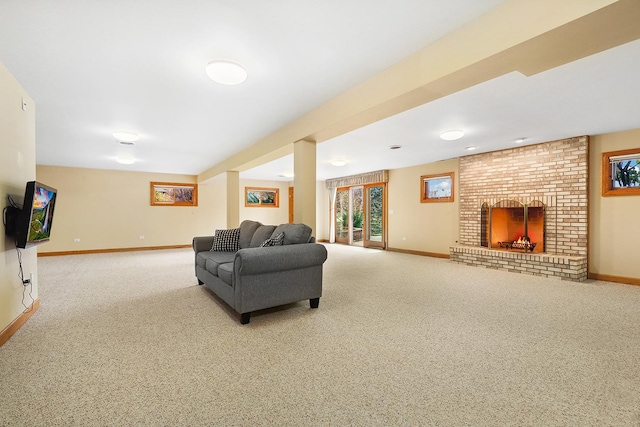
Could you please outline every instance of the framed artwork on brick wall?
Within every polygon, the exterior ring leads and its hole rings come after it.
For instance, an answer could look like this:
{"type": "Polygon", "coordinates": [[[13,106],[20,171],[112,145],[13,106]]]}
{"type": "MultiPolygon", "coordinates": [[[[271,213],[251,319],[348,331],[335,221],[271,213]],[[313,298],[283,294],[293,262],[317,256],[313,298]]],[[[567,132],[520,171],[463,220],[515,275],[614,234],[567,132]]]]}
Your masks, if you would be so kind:
{"type": "Polygon", "coordinates": [[[454,202],[454,172],[431,175],[424,175],[420,177],[420,199],[421,203],[446,202],[454,202]]]}

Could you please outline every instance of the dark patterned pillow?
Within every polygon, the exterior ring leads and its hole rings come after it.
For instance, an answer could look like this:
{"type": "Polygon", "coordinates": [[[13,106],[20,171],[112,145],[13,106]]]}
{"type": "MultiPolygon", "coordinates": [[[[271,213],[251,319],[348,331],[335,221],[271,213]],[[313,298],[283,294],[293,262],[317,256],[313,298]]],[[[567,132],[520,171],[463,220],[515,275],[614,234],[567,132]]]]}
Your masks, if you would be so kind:
{"type": "Polygon", "coordinates": [[[213,240],[213,244],[211,250],[216,251],[235,252],[239,250],[240,227],[234,229],[220,230],[216,230],[213,240]]]}
{"type": "Polygon", "coordinates": [[[263,242],[260,246],[261,247],[282,246],[284,242],[284,232],[281,232],[276,236],[268,239],[263,242]]]}

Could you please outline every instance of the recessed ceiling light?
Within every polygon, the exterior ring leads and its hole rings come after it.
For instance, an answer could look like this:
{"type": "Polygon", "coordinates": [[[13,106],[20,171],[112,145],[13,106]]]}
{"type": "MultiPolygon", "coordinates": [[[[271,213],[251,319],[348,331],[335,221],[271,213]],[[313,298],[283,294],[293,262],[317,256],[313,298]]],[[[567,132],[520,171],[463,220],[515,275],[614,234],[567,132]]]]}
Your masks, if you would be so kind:
{"type": "Polygon", "coordinates": [[[134,162],[136,161],[132,158],[117,158],[116,161],[121,164],[128,165],[136,163],[134,162]]]}
{"type": "Polygon", "coordinates": [[[286,172],[279,175],[281,177],[290,178],[294,177],[294,174],[290,172],[286,172]]]}
{"type": "Polygon", "coordinates": [[[390,145],[388,148],[392,150],[395,150],[400,149],[404,146],[400,145],[390,145]]]}
{"type": "Polygon", "coordinates": [[[527,139],[524,137],[520,137],[522,138],[517,138],[515,141],[515,143],[522,143],[527,139]]]}
{"type": "Polygon", "coordinates": [[[209,78],[218,83],[225,85],[237,85],[242,83],[247,80],[248,75],[246,70],[240,65],[232,61],[226,60],[213,60],[206,66],[205,71],[209,78]]]}
{"type": "Polygon", "coordinates": [[[139,140],[139,136],[136,134],[132,132],[124,131],[117,131],[112,134],[117,141],[130,142],[134,142],[139,140]]]}
{"type": "Polygon", "coordinates": [[[477,149],[477,146],[469,146],[465,148],[467,149],[465,150],[472,151],[477,149]]]}
{"type": "Polygon", "coordinates": [[[457,140],[463,137],[465,133],[461,130],[449,130],[441,133],[440,136],[441,139],[449,141],[457,140]]]}
{"type": "Polygon", "coordinates": [[[348,163],[347,162],[343,160],[335,160],[330,163],[334,166],[335,166],[339,167],[344,166],[348,163]]]}

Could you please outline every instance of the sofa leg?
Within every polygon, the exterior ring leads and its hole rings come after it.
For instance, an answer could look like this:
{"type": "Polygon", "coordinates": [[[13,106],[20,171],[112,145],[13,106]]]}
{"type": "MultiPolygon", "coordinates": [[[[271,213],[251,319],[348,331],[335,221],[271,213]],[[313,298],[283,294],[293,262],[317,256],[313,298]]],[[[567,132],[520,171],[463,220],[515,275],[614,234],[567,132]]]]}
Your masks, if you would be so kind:
{"type": "Polygon", "coordinates": [[[198,279],[198,285],[202,285],[205,283],[203,282],[202,281],[198,279]]]}
{"type": "Polygon", "coordinates": [[[248,313],[242,313],[241,316],[241,324],[246,324],[250,323],[250,318],[251,312],[246,312],[248,313]]]}
{"type": "Polygon", "coordinates": [[[318,308],[319,304],[319,298],[314,298],[309,300],[310,302],[310,307],[313,308],[318,308]]]}

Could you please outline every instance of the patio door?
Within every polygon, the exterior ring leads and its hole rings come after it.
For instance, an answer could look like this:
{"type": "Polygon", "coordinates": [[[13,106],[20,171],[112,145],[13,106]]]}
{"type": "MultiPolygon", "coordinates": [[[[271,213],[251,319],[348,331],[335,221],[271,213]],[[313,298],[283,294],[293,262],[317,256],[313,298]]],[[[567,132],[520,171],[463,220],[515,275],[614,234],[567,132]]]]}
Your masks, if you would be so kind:
{"type": "Polygon", "coordinates": [[[363,201],[364,195],[364,190],[362,186],[346,187],[337,189],[336,197],[335,218],[334,217],[335,224],[336,242],[362,246],[364,233],[363,229],[364,217],[364,205],[363,201]]]}
{"type": "Polygon", "coordinates": [[[335,210],[335,242],[359,246],[386,248],[386,219],[384,214],[386,210],[386,183],[338,188],[336,193],[335,210]]]}
{"type": "Polygon", "coordinates": [[[386,218],[385,214],[386,210],[386,183],[364,185],[364,191],[365,221],[363,245],[366,247],[386,248],[386,218]]]}

